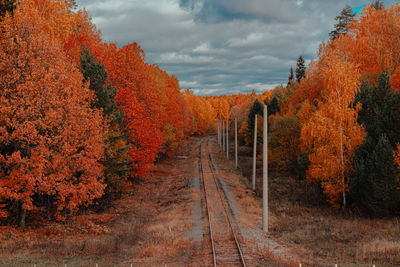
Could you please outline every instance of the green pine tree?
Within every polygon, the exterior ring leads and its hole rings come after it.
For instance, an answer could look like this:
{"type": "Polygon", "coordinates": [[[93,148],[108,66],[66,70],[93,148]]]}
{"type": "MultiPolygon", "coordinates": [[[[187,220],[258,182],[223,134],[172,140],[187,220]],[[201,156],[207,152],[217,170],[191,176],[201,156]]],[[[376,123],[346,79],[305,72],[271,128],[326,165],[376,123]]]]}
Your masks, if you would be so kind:
{"type": "Polygon", "coordinates": [[[305,152],[299,155],[297,159],[297,164],[295,167],[294,172],[297,176],[298,178],[303,180],[306,179],[306,173],[309,167],[311,162],[310,162],[308,154],[305,152]]]}
{"type": "Polygon", "coordinates": [[[264,101],[264,102],[268,107],[268,116],[275,114],[280,112],[280,109],[278,101],[275,95],[268,103],[267,98],[264,101]]]}
{"type": "Polygon", "coordinates": [[[334,30],[332,30],[329,34],[331,40],[338,38],[340,34],[344,34],[347,33],[347,26],[353,19],[355,15],[353,12],[352,8],[348,5],[346,5],[342,10],[339,16],[338,16],[334,19],[338,22],[334,26],[334,30]]]}
{"type": "Polygon", "coordinates": [[[355,103],[361,103],[362,107],[358,115],[358,122],[364,125],[369,136],[374,139],[376,144],[381,135],[385,133],[394,150],[396,145],[400,140],[400,128],[396,126],[400,125],[400,94],[393,92],[390,82],[390,76],[385,71],[377,78],[377,87],[373,86],[367,82],[362,82],[360,89],[355,98],[355,103]]]}
{"type": "Polygon", "coordinates": [[[361,103],[362,107],[358,115],[358,122],[364,125],[367,133],[364,143],[355,151],[355,168],[350,178],[350,195],[356,205],[366,211],[374,215],[390,215],[394,210],[395,206],[399,204],[400,194],[396,181],[399,171],[395,168],[393,154],[397,143],[400,142],[400,131],[398,126],[400,122],[400,95],[393,92],[390,83],[390,77],[385,71],[378,77],[377,86],[372,86],[367,82],[363,82],[361,86],[360,91],[356,96],[355,103],[361,103]]]}
{"type": "Polygon", "coordinates": [[[291,66],[290,71],[288,78],[288,82],[287,86],[289,86],[292,82],[294,80],[294,76],[293,69],[291,66]]]}
{"type": "Polygon", "coordinates": [[[381,10],[384,6],[384,5],[383,1],[377,0],[375,1],[371,4],[376,10],[381,10]]]}
{"type": "Polygon", "coordinates": [[[296,79],[300,84],[301,79],[306,77],[306,70],[304,58],[301,56],[300,55],[297,61],[296,74],[296,79]]]}
{"type": "Polygon", "coordinates": [[[263,104],[257,99],[254,102],[254,103],[249,112],[247,122],[248,123],[247,128],[247,134],[250,140],[249,145],[253,145],[254,128],[255,122],[255,116],[256,114],[262,116],[263,116],[263,112],[264,108],[263,104]]]}
{"type": "Polygon", "coordinates": [[[81,70],[84,82],[90,82],[90,89],[95,91],[96,98],[92,105],[95,108],[102,110],[104,119],[107,124],[107,130],[105,156],[103,160],[105,181],[107,186],[103,200],[110,200],[120,196],[127,180],[128,174],[130,170],[129,145],[127,140],[128,134],[124,129],[123,122],[124,115],[117,107],[114,99],[118,90],[107,83],[108,74],[103,63],[90,54],[89,50],[85,45],[81,52],[80,58],[81,70]]]}
{"type": "Polygon", "coordinates": [[[391,215],[396,212],[399,204],[400,197],[400,193],[396,179],[399,173],[398,169],[394,165],[393,149],[387,137],[383,133],[376,144],[374,138],[368,137],[364,144],[357,149],[356,156],[356,166],[351,180],[350,187],[351,197],[356,205],[360,208],[375,216],[386,216],[391,215]]]}

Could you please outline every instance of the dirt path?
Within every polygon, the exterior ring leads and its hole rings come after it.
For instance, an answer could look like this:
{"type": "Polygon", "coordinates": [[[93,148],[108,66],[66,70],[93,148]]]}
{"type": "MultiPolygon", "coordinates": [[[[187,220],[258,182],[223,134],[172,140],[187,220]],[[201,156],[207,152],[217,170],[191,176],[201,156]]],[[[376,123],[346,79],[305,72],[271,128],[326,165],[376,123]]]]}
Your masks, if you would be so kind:
{"type": "MultiPolygon", "coordinates": [[[[49,222],[38,222],[28,224],[24,233],[6,226],[0,229],[0,266],[65,266],[117,266],[186,266],[212,266],[213,260],[209,238],[209,227],[199,168],[201,161],[204,173],[211,173],[210,164],[204,161],[208,158],[212,159],[216,177],[221,185],[232,212],[232,216],[237,223],[239,239],[243,245],[243,250],[248,266],[286,266],[279,259],[279,254],[270,249],[280,245],[274,243],[258,228],[259,222],[258,214],[253,212],[259,204],[240,181],[240,176],[231,169],[229,161],[223,160],[224,153],[219,152],[215,137],[211,137],[207,147],[204,146],[204,153],[211,155],[200,158],[200,144],[210,139],[197,137],[189,139],[174,158],[160,161],[150,177],[139,179],[112,207],[108,208],[102,213],[89,213],[76,217],[65,223],[49,222]]],[[[222,205],[216,194],[210,193],[209,198],[213,218],[220,221],[226,220],[226,216],[221,213],[222,205]]],[[[214,227],[216,234],[225,239],[219,249],[228,250],[226,243],[232,239],[226,226],[220,226],[214,221],[214,227]]],[[[214,192],[216,184],[206,177],[206,185],[214,192]]],[[[236,262],[235,256],[220,256],[219,261],[227,260],[236,262]]],[[[230,252],[224,255],[234,255],[230,252]]],[[[278,248],[278,252],[284,251],[278,248]]]]}
{"type": "Polygon", "coordinates": [[[102,213],[89,212],[83,215],[75,217],[64,223],[43,221],[37,222],[29,222],[24,233],[11,227],[0,227],[0,266],[65,266],[107,266],[164,266],[198,266],[202,259],[202,212],[198,166],[200,138],[190,138],[174,158],[165,160],[159,163],[150,177],[139,179],[125,194],[102,213]]]}

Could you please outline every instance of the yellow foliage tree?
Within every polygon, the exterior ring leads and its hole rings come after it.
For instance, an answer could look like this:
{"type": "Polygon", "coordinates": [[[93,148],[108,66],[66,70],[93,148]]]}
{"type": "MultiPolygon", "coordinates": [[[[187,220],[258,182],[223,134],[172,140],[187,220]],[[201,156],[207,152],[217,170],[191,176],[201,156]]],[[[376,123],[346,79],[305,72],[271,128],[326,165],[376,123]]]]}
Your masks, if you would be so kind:
{"type": "Polygon", "coordinates": [[[324,85],[322,95],[322,101],[319,102],[318,109],[307,123],[306,121],[301,132],[301,144],[309,155],[311,164],[307,173],[307,177],[308,181],[316,181],[320,182],[332,205],[338,207],[342,195],[342,205],[344,209],[346,205],[346,193],[348,189],[348,183],[347,174],[352,168],[352,163],[351,158],[355,148],[362,143],[364,135],[364,130],[357,122],[357,113],[360,107],[359,104],[354,110],[351,106],[357,89],[359,85],[359,73],[357,69],[351,62],[347,61],[343,54],[336,50],[328,51],[325,68],[321,72],[323,76],[324,85]]]}

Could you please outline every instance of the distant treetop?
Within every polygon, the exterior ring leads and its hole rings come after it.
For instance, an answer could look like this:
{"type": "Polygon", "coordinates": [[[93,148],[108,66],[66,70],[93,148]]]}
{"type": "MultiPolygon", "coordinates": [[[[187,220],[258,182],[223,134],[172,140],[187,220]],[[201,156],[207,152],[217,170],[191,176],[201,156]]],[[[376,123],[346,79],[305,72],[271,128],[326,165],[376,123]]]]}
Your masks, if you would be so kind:
{"type": "Polygon", "coordinates": [[[334,26],[334,30],[332,30],[329,34],[331,40],[338,38],[340,34],[344,34],[347,33],[347,26],[353,19],[355,15],[353,12],[352,8],[348,5],[346,5],[342,10],[339,16],[338,16],[334,19],[338,22],[334,26]]]}

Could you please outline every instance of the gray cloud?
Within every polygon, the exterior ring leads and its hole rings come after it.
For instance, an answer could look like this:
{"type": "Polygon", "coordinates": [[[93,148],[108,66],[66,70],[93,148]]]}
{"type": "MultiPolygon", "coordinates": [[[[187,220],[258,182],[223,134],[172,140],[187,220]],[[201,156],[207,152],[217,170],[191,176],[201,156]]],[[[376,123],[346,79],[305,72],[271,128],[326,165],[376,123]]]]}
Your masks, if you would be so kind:
{"type": "Polygon", "coordinates": [[[146,61],[159,65],[169,73],[178,76],[181,87],[193,89],[197,94],[215,94],[248,92],[254,89],[260,91],[272,88],[278,84],[286,84],[290,66],[295,67],[296,60],[300,54],[307,60],[315,58],[320,42],[328,39],[328,34],[335,23],[334,19],[346,4],[356,8],[366,1],[325,0],[159,0],[78,0],[78,5],[87,9],[93,17],[93,21],[103,33],[103,38],[108,41],[117,41],[120,46],[136,41],[146,51],[146,61]]]}
{"type": "Polygon", "coordinates": [[[212,23],[224,21],[239,20],[260,20],[267,23],[275,22],[294,23],[298,18],[294,12],[299,9],[295,6],[291,6],[289,1],[270,0],[267,7],[265,1],[259,0],[248,1],[234,0],[222,0],[214,1],[208,0],[210,1],[205,1],[200,12],[196,14],[195,19],[202,22],[208,22],[212,23]]]}

